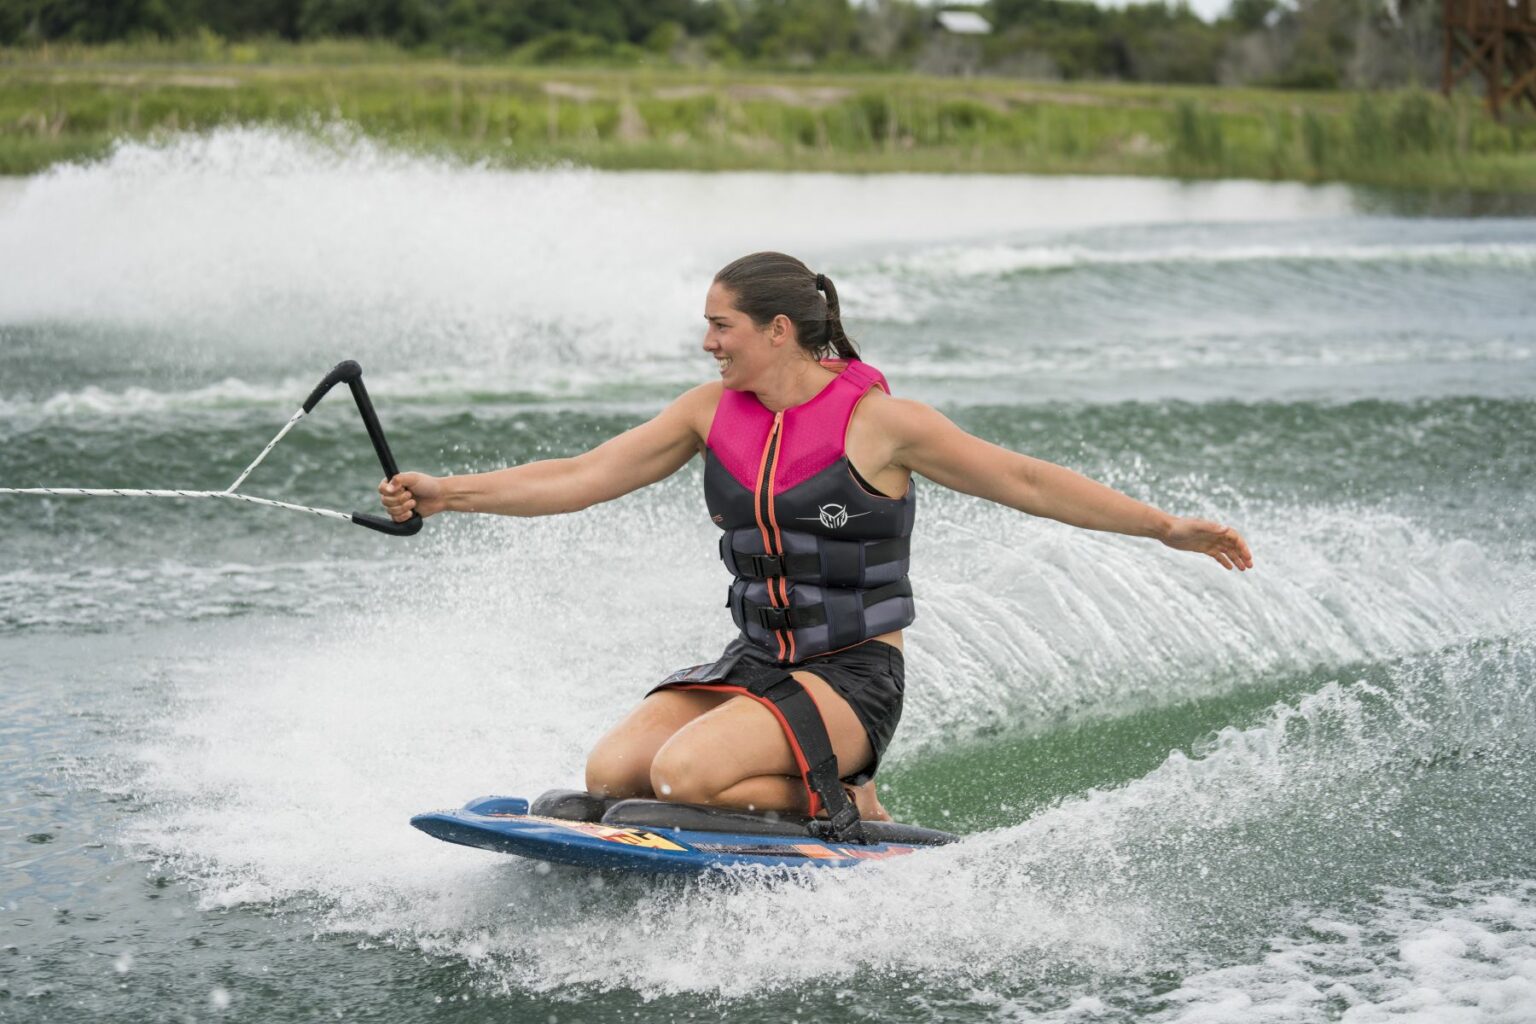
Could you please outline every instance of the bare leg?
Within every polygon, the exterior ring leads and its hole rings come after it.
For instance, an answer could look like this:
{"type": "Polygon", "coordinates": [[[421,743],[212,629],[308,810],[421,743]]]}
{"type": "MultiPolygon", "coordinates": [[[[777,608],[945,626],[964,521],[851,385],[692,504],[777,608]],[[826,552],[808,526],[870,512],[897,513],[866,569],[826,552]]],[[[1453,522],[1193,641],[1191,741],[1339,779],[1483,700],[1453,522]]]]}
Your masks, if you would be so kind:
{"type": "Polygon", "coordinates": [[[876,789],[875,783],[873,779],[857,787],[849,787],[850,795],[853,799],[862,819],[873,821],[892,821],[891,816],[880,801],[876,789]]]}
{"type": "Polygon", "coordinates": [[[726,702],[730,695],[698,691],[664,690],[649,696],[600,740],[589,755],[586,767],[586,788],[594,795],[607,798],[652,797],[651,766],[659,750],[675,733],[689,722],[726,702]]]}
{"type": "MultiPolygon", "coordinates": [[[[737,696],[686,723],[660,747],[651,765],[651,788],[664,799],[803,814],[807,809],[807,799],[790,746],[775,715],[756,701],[737,696]]],[[[810,692],[822,714],[842,776],[853,774],[870,763],[873,755],[866,732],[849,705],[818,676],[802,671],[794,675],[810,692]]]]}

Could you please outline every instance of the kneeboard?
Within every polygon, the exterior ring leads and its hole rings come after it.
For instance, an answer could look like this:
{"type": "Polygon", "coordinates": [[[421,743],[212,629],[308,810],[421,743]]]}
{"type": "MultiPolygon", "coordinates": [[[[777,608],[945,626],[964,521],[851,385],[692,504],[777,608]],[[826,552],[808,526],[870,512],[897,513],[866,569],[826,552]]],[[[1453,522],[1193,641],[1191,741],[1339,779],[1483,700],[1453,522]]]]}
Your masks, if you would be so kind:
{"type": "Polygon", "coordinates": [[[752,865],[774,868],[843,867],[910,854],[926,846],[953,841],[957,837],[926,829],[882,823],[866,823],[871,832],[866,843],[832,841],[814,837],[803,825],[754,816],[651,801],[624,801],[603,815],[603,820],[589,821],[531,813],[526,799],[494,796],[475,799],[460,809],[419,814],[411,819],[411,825],[443,841],[550,862],[586,867],[656,873],[695,873],[711,869],[752,865]]]}

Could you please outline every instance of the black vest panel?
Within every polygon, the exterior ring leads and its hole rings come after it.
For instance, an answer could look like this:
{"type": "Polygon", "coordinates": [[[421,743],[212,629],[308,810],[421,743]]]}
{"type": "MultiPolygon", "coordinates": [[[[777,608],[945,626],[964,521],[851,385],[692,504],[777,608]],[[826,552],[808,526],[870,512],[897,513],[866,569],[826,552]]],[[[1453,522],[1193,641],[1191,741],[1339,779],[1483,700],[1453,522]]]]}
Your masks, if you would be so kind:
{"type": "Polygon", "coordinates": [[[787,490],[769,496],[764,493],[776,444],[781,440],[776,427],[769,431],[757,488],[749,488],[726,468],[713,449],[706,452],[704,480],[706,502],[711,519],[723,529],[719,554],[734,578],[727,600],[735,622],[749,640],[771,652],[782,662],[792,662],[847,647],[911,624],[916,610],[907,576],[916,504],[915,481],[899,499],[873,494],[856,480],[846,453],[787,490]]]}

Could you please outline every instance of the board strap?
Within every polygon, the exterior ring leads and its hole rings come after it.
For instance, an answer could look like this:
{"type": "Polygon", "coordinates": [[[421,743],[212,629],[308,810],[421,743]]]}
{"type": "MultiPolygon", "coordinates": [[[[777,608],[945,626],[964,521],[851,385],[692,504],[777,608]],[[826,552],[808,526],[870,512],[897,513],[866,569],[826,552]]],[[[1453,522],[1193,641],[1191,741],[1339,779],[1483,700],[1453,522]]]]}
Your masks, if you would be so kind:
{"type": "Polygon", "coordinates": [[[813,696],[793,675],[778,667],[743,664],[733,658],[674,674],[656,688],[722,691],[743,695],[762,704],[775,715],[785,733],[807,791],[809,811],[813,817],[823,810],[828,817],[811,822],[810,830],[819,838],[840,842],[866,843],[859,812],[843,787],[837,768],[837,760],[822,716],[813,696]]]}

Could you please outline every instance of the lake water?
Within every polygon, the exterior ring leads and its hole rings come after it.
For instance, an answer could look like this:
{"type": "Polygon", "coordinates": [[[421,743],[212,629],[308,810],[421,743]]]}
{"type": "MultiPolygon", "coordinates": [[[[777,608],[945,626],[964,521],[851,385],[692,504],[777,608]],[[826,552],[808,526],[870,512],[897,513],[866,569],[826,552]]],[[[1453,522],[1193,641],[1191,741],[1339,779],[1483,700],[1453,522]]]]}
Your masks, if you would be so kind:
{"type": "MultiPolygon", "coordinates": [[[[0,185],[0,486],[226,487],[338,359],[359,359],[403,467],[461,472],[583,451],[716,372],[700,349],[703,297],[714,269],[745,251],[783,248],[837,281],[850,331],[899,393],[933,403],[977,435],[1073,467],[1172,511],[1218,517],[1244,529],[1259,564],[1242,576],[1145,541],[1076,531],[921,484],[906,714],[880,780],[898,818],[965,833],[959,845],[849,872],[653,881],[563,870],[442,844],[407,827],[413,812],[578,782],[585,750],[658,676],[716,653],[731,631],[696,462],[662,485],[578,515],[540,520],[435,518],[415,540],[394,540],[330,521],[216,502],[0,498],[0,1021],[449,1021],[1529,1021],[1536,1018],[1536,585],[1536,218],[1423,215],[1338,187],[1075,178],[509,172],[392,154],[356,140],[228,129],[0,185]]],[[[350,403],[338,395],[298,426],[243,489],[308,505],[368,509],[378,471],[350,403]]]]}

